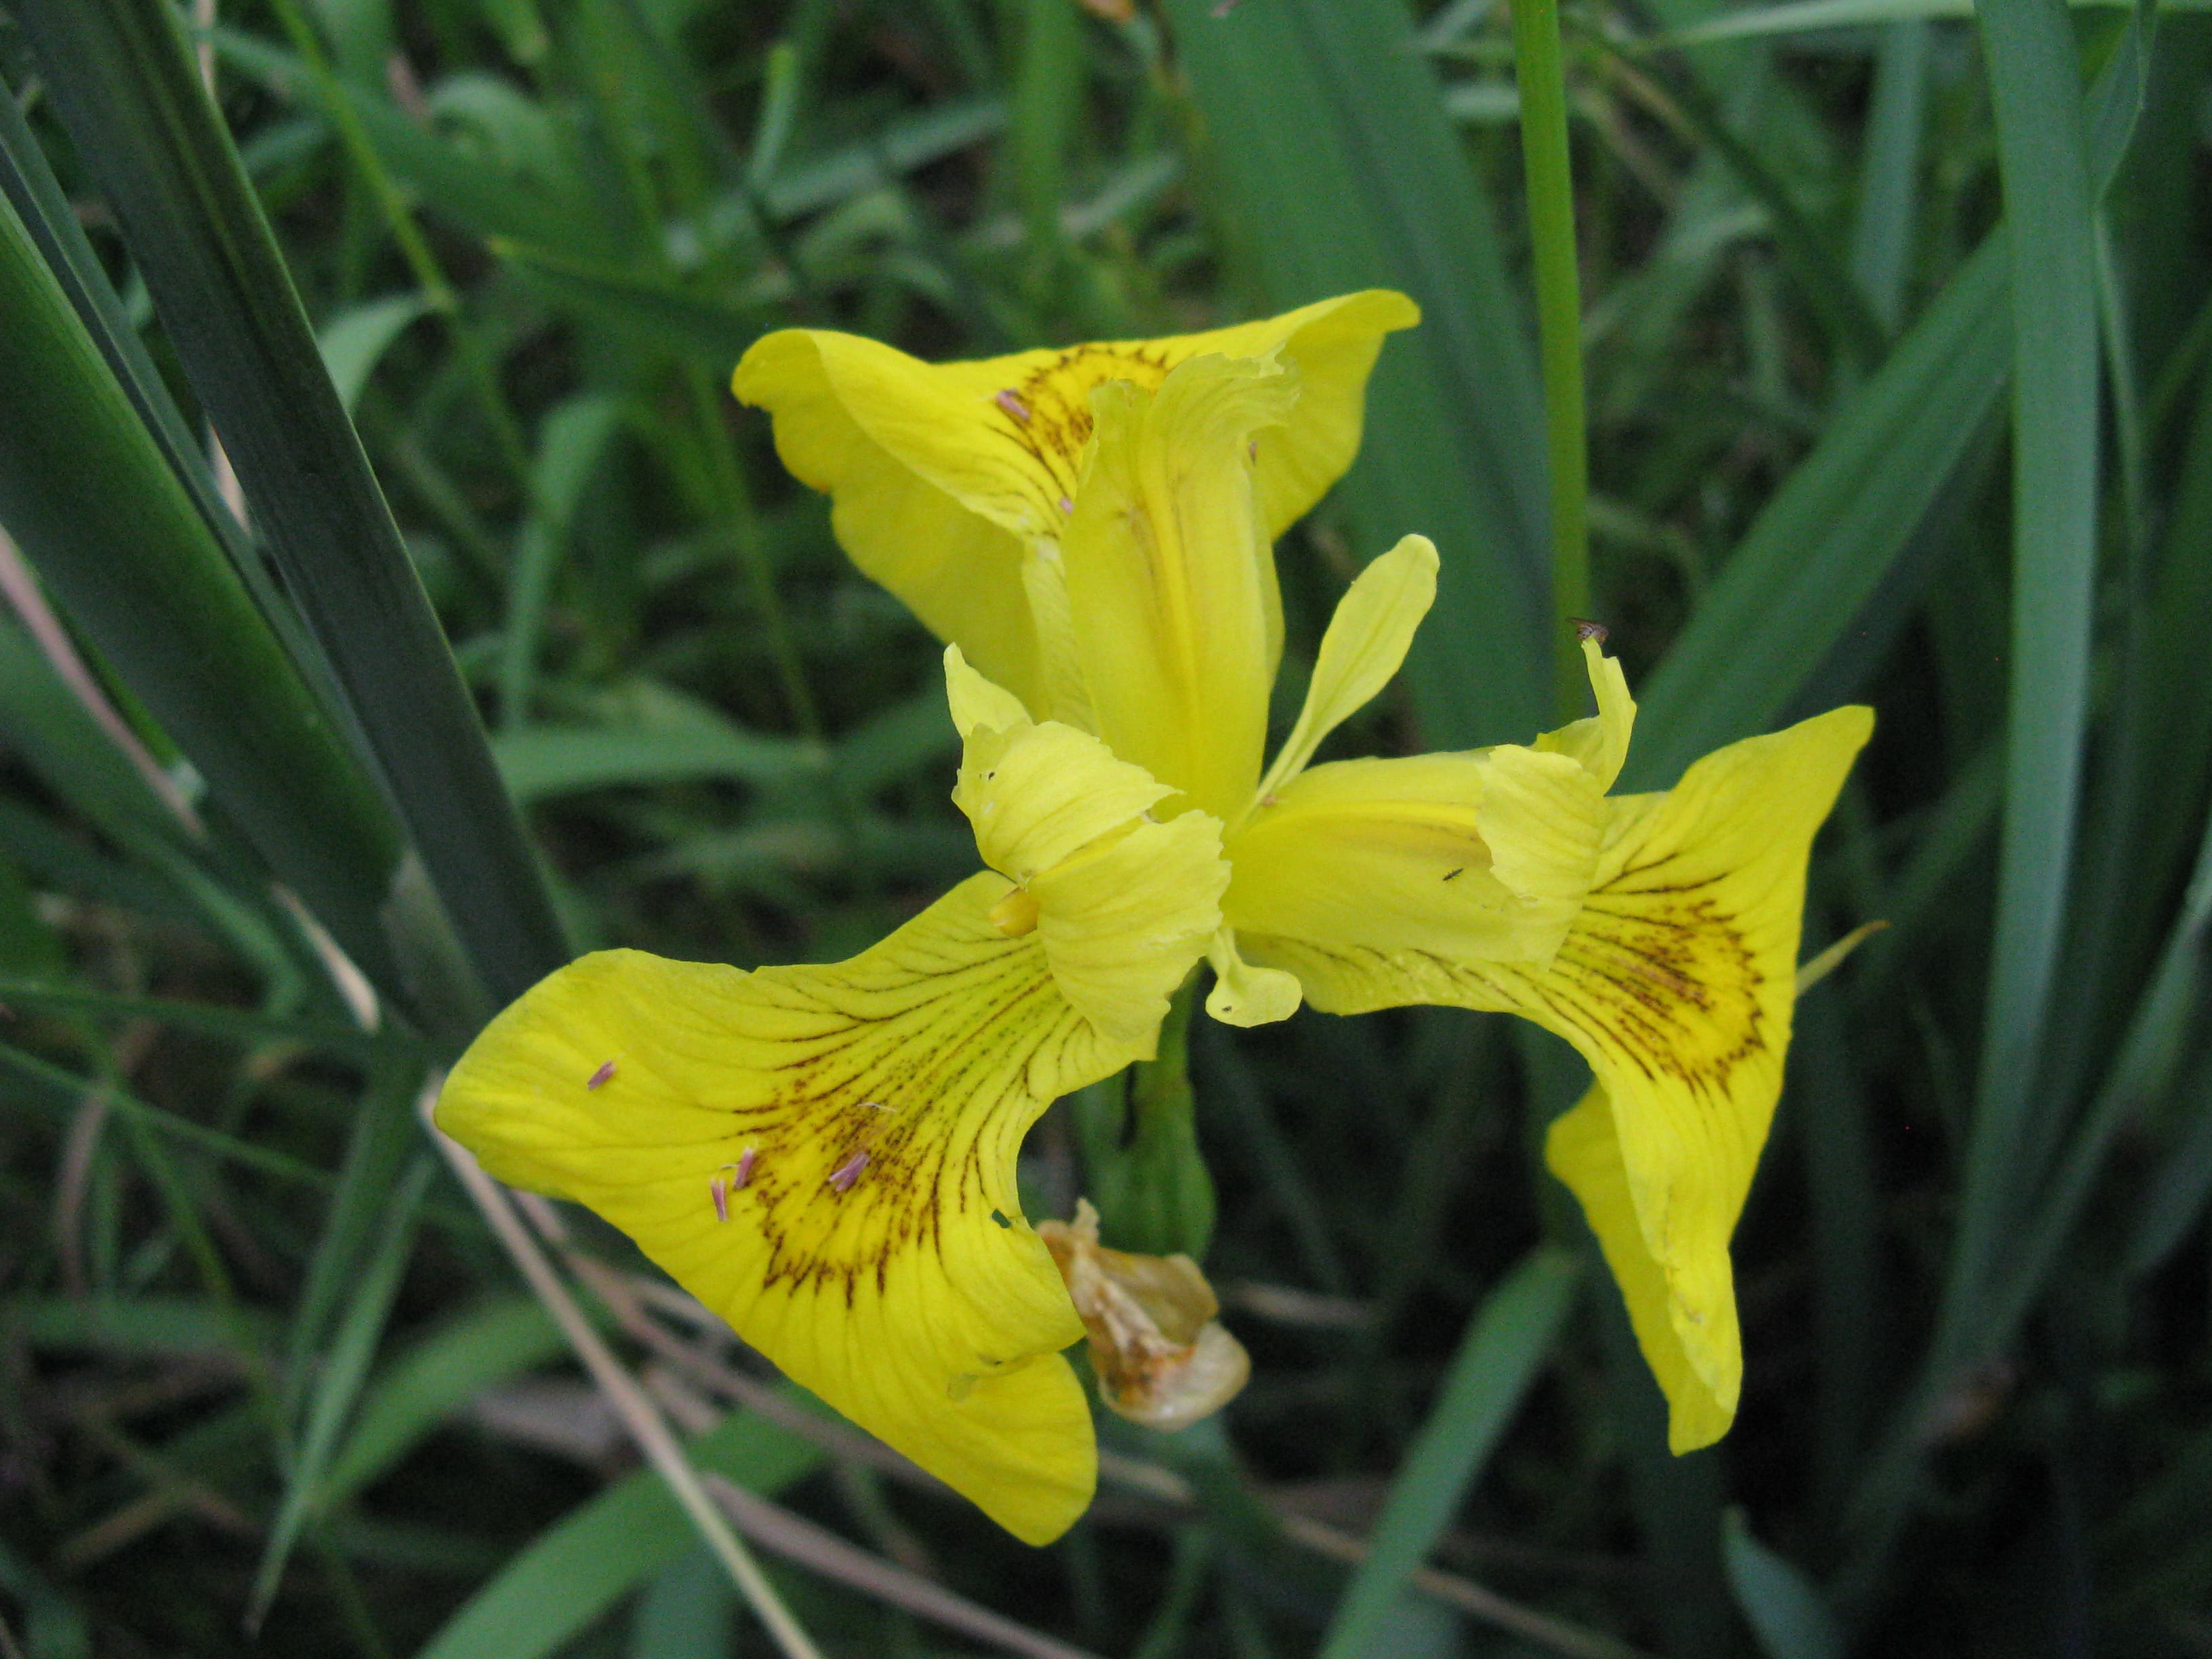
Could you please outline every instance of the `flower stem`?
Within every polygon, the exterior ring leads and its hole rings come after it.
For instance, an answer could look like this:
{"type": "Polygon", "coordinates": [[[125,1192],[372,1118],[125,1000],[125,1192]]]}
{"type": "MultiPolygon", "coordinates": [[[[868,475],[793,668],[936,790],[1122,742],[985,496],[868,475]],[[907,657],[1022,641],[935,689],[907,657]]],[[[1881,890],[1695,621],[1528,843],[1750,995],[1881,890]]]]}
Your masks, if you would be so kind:
{"type": "Polygon", "coordinates": [[[1083,1140],[1088,1194],[1098,1207],[1107,1243],[1114,1248],[1157,1255],[1181,1252],[1202,1260],[1215,1220],[1215,1194],[1196,1137],[1194,1095],[1188,1071],[1188,1034],[1200,976],[1194,974],[1175,995],[1160,1032],[1154,1059],[1135,1062],[1127,1075],[1079,1097],[1079,1127],[1083,1140]]]}
{"type": "Polygon", "coordinates": [[[1553,556],[1554,681],[1559,714],[1570,720],[1586,713],[1587,694],[1572,623],[1587,613],[1589,599],[1586,511],[1587,459],[1578,276],[1563,58],[1556,0],[1515,0],[1512,8],[1528,214],[1533,252],[1547,432],[1553,556]]]}

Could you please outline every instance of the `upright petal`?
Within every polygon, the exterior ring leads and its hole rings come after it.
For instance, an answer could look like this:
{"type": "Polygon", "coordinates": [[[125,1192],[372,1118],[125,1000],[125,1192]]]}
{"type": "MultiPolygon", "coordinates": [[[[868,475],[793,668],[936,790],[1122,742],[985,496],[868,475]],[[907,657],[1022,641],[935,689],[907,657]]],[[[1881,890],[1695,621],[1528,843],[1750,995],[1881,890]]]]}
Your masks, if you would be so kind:
{"type": "Polygon", "coordinates": [[[1296,723],[1263,781],[1256,801],[1303,771],[1326,736],[1381,691],[1401,667],[1419,624],[1433,604],[1438,562],[1433,544],[1425,537],[1410,534],[1358,574],[1337,606],[1323,637],[1305,701],[1296,723]]]}
{"type": "MultiPolygon", "coordinates": [[[[1662,1282],[1673,1347],[1644,1341],[1657,1375],[1675,1379],[1672,1437],[1678,1451],[1708,1443],[1733,1417],[1741,1370],[1728,1245],[1772,1117],[1789,1036],[1809,843],[1872,728],[1870,711],[1849,707],[1708,755],[1668,793],[1615,799],[1594,887],[1555,958],[1543,972],[1408,950],[1372,949],[1244,935],[1254,956],[1296,971],[1314,1006],[1342,1013],[1418,1001],[1518,1012],[1568,1039],[1590,1064],[1607,1101],[1637,1238],[1662,1282]]],[[[1632,1308],[1650,1290],[1627,1240],[1593,1113],[1564,1128],[1553,1156],[1573,1185],[1593,1198],[1593,1220],[1625,1274],[1632,1308]]]]}
{"type": "Polygon", "coordinates": [[[439,1122],[503,1181],[583,1202],[613,1224],[792,1377],[969,1497],[1017,1536],[1041,1544],[1062,1533],[1088,1504],[1096,1473],[1091,1427],[1081,1388],[1059,1351],[1084,1334],[1050,1255],[1023,1216],[1013,1171],[1021,1137],[1053,1098],[1127,1064],[1133,1048],[1108,1041],[1060,996],[1036,939],[1005,938],[986,918],[1007,882],[980,874],[869,951],[840,965],[738,969],[613,951],[585,957],[541,982],[485,1029],[450,1077],[439,1106],[439,1122]]]}
{"type": "Polygon", "coordinates": [[[1161,342],[1169,366],[1198,355],[1216,354],[1231,357],[1273,358],[1296,370],[1303,393],[1294,418],[1279,431],[1261,439],[1255,477],[1263,520],[1271,542],[1310,508],[1353,461],[1362,438],[1366,386],[1385,335],[1419,323],[1419,308],[1403,295],[1390,290],[1371,289],[1325,300],[1271,319],[1161,342]]]}
{"type": "MultiPolygon", "coordinates": [[[[1115,380],[1152,392],[1179,362],[1206,354],[1284,362],[1307,388],[1295,422],[1270,436],[1259,452],[1255,477],[1268,541],[1305,512],[1349,465],[1360,442],[1365,382],[1385,334],[1418,321],[1418,310],[1402,295],[1376,289],[1324,301],[1279,317],[1207,333],[1037,350],[986,360],[930,366],[873,341],[828,331],[782,330],[765,337],[747,352],[732,379],[737,397],[774,414],[778,452],[794,477],[830,495],[838,538],[860,568],[906,601],[927,625],[1038,712],[1047,711],[1024,574],[1071,510],[1092,426],[1091,392],[1115,380]]],[[[1271,639],[1279,646],[1280,624],[1271,562],[1263,574],[1271,639]]]]}
{"type": "Polygon", "coordinates": [[[1125,383],[1103,386],[1093,394],[1096,440],[1060,547],[1080,665],[1097,732],[1118,754],[1185,793],[1192,805],[1224,818],[1243,808],[1257,781],[1273,671],[1266,584],[1273,557],[1256,514],[1252,480],[1254,434],[1281,426],[1298,396],[1292,377],[1270,364],[1208,356],[1180,364],[1150,396],[1125,383]]]}
{"type": "Polygon", "coordinates": [[[1600,790],[1609,790],[1624,765],[1633,728],[1636,707],[1618,659],[1604,654],[1596,638],[1586,636],[1580,641],[1599,711],[1596,714],[1539,737],[1533,746],[1540,751],[1567,754],[1579,760],[1597,781],[1600,790]]]}

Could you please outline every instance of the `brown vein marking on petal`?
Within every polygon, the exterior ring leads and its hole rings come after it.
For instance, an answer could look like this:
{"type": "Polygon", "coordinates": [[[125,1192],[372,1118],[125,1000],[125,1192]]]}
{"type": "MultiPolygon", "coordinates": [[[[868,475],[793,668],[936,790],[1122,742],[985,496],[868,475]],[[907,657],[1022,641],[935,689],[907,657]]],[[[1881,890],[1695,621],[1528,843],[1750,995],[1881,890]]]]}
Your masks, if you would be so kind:
{"type": "Polygon", "coordinates": [[[1000,392],[993,399],[998,414],[990,428],[1029,455],[1050,481],[1050,487],[1036,489],[1039,526],[1054,523],[1063,514],[1054,509],[1073,501],[1083,454],[1093,427],[1089,397],[1097,386],[1125,380],[1146,391],[1156,390],[1172,366],[1159,348],[1140,345],[1085,344],[1068,348],[1031,371],[1017,387],[1000,392]]]}
{"type": "MultiPolygon", "coordinates": [[[[1671,1078],[1708,1103],[1726,1099],[1736,1068],[1770,1048],[1764,975],[1737,915],[1703,890],[1715,882],[1703,879],[1670,884],[1634,885],[1618,878],[1589,898],[1548,971],[1531,975],[1507,967],[1455,961],[1431,952],[1321,946],[1303,941],[1269,941],[1269,948],[1292,965],[1302,960],[1345,969],[1348,985],[1387,972],[1413,977],[1415,994],[1389,1000],[1449,1001],[1519,1012],[1578,1032],[1617,1061],[1653,1081],[1671,1078]]],[[[1623,872],[1626,878],[1656,868],[1660,861],[1623,872]]]]}
{"type": "MultiPolygon", "coordinates": [[[[990,959],[916,969],[910,984],[944,981],[919,1008],[909,995],[833,1000],[821,987],[778,984],[778,1012],[818,1012],[836,1023],[792,1060],[767,1071],[763,1099],[728,1109],[734,1121],[727,1143],[705,1151],[719,1163],[741,1144],[743,1179],[727,1192],[733,1215],[743,1206],[770,1246],[764,1285],[842,1291],[849,1306],[865,1278],[884,1291],[894,1260],[916,1247],[941,1252],[944,1227],[958,1216],[988,1214],[985,1160],[1004,1156],[994,1141],[1021,1133],[1036,1110],[1024,1081],[1038,1046],[1034,1028],[1040,1000],[1054,997],[1030,947],[990,959]],[[894,1006],[871,1014],[866,1005],[889,1000],[894,1006]]],[[[1048,1055],[1079,1036],[1079,1021],[1060,1010],[1042,1044],[1048,1055]]]]}

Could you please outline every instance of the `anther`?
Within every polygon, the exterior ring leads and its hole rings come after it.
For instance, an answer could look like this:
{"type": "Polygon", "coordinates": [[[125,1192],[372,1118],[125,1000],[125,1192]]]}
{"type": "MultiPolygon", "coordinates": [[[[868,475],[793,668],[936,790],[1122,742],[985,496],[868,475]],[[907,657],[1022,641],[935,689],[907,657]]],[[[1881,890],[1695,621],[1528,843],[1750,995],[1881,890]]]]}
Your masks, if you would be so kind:
{"type": "Polygon", "coordinates": [[[870,1162],[870,1154],[864,1150],[854,1153],[831,1172],[828,1182],[835,1191],[842,1194],[848,1191],[857,1181],[870,1162]]]}
{"type": "Polygon", "coordinates": [[[1031,420],[1031,412],[1011,389],[1002,389],[995,394],[994,401],[1002,410],[1017,421],[1025,425],[1031,420]]]}
{"type": "Polygon", "coordinates": [[[729,1189],[723,1176],[718,1173],[709,1180],[710,1194],[718,1222],[726,1224],[729,1218],[728,1204],[729,1189]]]}
{"type": "Polygon", "coordinates": [[[586,1090],[596,1091],[611,1079],[617,1073],[617,1062],[611,1059],[602,1063],[586,1081],[586,1090]]]}
{"type": "Polygon", "coordinates": [[[1572,618],[1571,621],[1577,640],[1594,641],[1602,644],[1607,640],[1609,629],[1601,623],[1586,618],[1572,618]]]}
{"type": "Polygon", "coordinates": [[[1071,498],[1064,495],[1059,498],[1060,510],[1066,515],[1072,515],[1075,507],[1071,498]]]}
{"type": "Polygon", "coordinates": [[[744,1189],[750,1182],[758,1156],[757,1148],[748,1146],[734,1166],[734,1176],[731,1184],[732,1190],[744,1189]]]}

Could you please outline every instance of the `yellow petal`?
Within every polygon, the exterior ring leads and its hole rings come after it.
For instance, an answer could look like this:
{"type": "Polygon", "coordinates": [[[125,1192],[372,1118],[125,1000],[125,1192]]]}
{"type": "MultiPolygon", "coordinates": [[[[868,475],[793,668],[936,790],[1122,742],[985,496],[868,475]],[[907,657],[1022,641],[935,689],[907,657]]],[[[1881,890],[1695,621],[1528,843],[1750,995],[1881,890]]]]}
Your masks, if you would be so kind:
{"type": "MultiPolygon", "coordinates": [[[[1269,540],[1310,507],[1351,462],[1360,441],[1365,382],[1385,334],[1418,321],[1418,310],[1403,295],[1373,289],[1325,301],[1275,318],[1201,334],[1031,351],[985,361],[927,365],[877,343],[829,331],[777,331],[754,344],[733,375],[735,395],[774,414],[778,452],[794,477],[833,495],[833,523],[841,543],[862,570],[900,596],[939,637],[962,645],[974,663],[1035,708],[1066,713],[1044,699],[1036,635],[1025,596],[1026,543],[1057,533],[1072,505],[1091,428],[1092,389],[1118,380],[1150,392],[1176,364],[1204,354],[1279,362],[1297,371],[1306,391],[1294,423],[1269,436],[1257,457],[1257,491],[1269,540]]],[[[1272,562],[1263,574],[1271,641],[1280,640],[1272,562]]]]}
{"type": "MultiPolygon", "coordinates": [[[[1303,772],[1261,805],[1225,842],[1233,872],[1224,914],[1264,961],[1278,937],[1368,952],[1414,952],[1447,961],[1517,962],[1541,968],[1559,948],[1589,890],[1607,817],[1607,804],[1591,775],[1572,758],[1510,745],[1473,752],[1330,763],[1303,772]]],[[[1286,963],[1302,979],[1303,963],[1286,963]]]]}
{"type": "Polygon", "coordinates": [[[1194,965],[1220,921],[1219,900],[1231,872],[1221,857],[1220,823],[1207,814],[1188,813],[1166,823],[1140,822],[1084,855],[1037,874],[1029,889],[1039,906],[1039,934],[1061,994],[1108,1036],[1141,1046],[1150,1058],[1170,997],[1194,965]]]}
{"type": "MultiPolygon", "coordinates": [[[[1870,710],[1849,707],[1705,757],[1668,793],[1615,799],[1594,889],[1548,969],[1244,935],[1249,951],[1297,973],[1313,1005],[1342,1013],[1420,1001],[1518,1012],[1568,1039],[1589,1063],[1607,1099],[1641,1249],[1662,1282],[1668,1328],[1681,1353],[1644,1341],[1656,1374],[1695,1379],[1693,1395],[1671,1398],[1676,1449],[1705,1443],[1732,1412],[1739,1362],[1729,1244],[1772,1116],[1790,1030],[1805,873],[1810,843],[1872,726],[1870,710]]],[[[1589,1118],[1567,1132],[1578,1178],[1601,1190],[1589,1118]]],[[[1616,1211],[1593,1219],[1612,1232],[1633,1308],[1638,1268],[1616,1211]]]]}
{"type": "Polygon", "coordinates": [[[1060,724],[1024,722],[1004,730],[978,729],[968,738],[953,799],[971,822],[984,863],[1024,885],[1107,835],[1122,830],[1171,792],[1139,767],[1117,759],[1098,738],[1060,724]]]}
{"type": "Polygon", "coordinates": [[[1030,716],[1019,698],[981,674],[969,663],[957,645],[948,646],[944,657],[950,711],[957,731],[964,742],[980,731],[1005,731],[1029,721],[1030,716]]]}
{"type": "Polygon", "coordinates": [[[1540,751],[1569,754],[1580,762],[1597,779],[1601,791],[1611,788],[1625,762],[1632,731],[1636,708],[1618,659],[1605,655],[1595,638],[1586,638],[1580,641],[1597,703],[1598,714],[1539,737],[1533,746],[1540,751]]]}
{"type": "MultiPolygon", "coordinates": [[[[875,342],[824,331],[781,331],[764,337],[748,352],[733,380],[738,398],[772,410],[777,452],[795,477],[832,497],[832,526],[839,542],[862,572],[897,595],[939,638],[957,641],[981,670],[1030,702],[1041,690],[1039,646],[1023,587],[1025,537],[1004,513],[980,513],[933,472],[895,459],[884,442],[942,415],[948,393],[933,377],[941,373],[875,342]]],[[[948,392],[961,416],[972,416],[973,386],[956,386],[948,392]]]]}
{"type": "Polygon", "coordinates": [[[1252,481],[1254,434],[1285,422],[1297,396],[1293,377],[1268,363],[1206,356],[1179,365],[1150,396],[1128,384],[1105,385],[1093,394],[1097,436],[1073,514],[1060,542],[1079,657],[1096,731],[1116,753],[1183,792],[1194,806],[1225,817],[1243,807],[1257,780],[1272,676],[1266,580],[1273,559],[1256,514],[1252,481]]]}
{"type": "Polygon", "coordinates": [[[1099,738],[1054,721],[1030,722],[1011,696],[974,673],[954,646],[946,653],[949,696],[966,743],[954,800],[970,819],[984,862],[1020,885],[993,914],[994,924],[1010,937],[1036,930],[1060,994],[1102,1031],[1150,1055],[1170,995],[1194,965],[1220,921],[1219,901],[1231,873],[1221,855],[1220,823],[1210,814],[1190,812],[1159,823],[1148,811],[1172,792],[1141,768],[1117,758],[1099,738]]]}
{"type": "Polygon", "coordinates": [[[1420,312],[1410,299],[1392,290],[1370,289],[1317,302],[1274,318],[1161,343],[1171,363],[1212,352],[1231,357],[1273,358],[1295,369],[1303,392],[1295,414],[1285,428],[1260,439],[1256,476],[1262,519],[1271,541],[1310,509],[1352,463],[1360,446],[1366,385],[1385,334],[1418,324],[1420,312]]]}
{"type": "Polygon", "coordinates": [[[1609,1100],[1602,1085],[1595,1084],[1580,1103],[1553,1123],[1545,1145],[1547,1166],[1575,1194],[1621,1290],[1637,1340],[1668,1404],[1670,1449],[1678,1455],[1713,1443],[1726,1433],[1733,1420],[1741,1391],[1741,1355],[1731,1279],[1718,1283],[1718,1298],[1702,1323],[1692,1323],[1670,1295],[1665,1271],[1646,1245],[1631,1192],[1609,1100]]]}
{"type": "Polygon", "coordinates": [[[1261,799],[1303,771],[1322,741],[1334,728],[1376,695],[1398,672],[1420,621],[1433,604],[1438,562],[1434,545],[1425,536],[1409,535],[1359,573],[1337,606],[1325,633],[1301,714],[1260,788],[1261,799]]]}
{"type": "Polygon", "coordinates": [[[1255,966],[1245,962],[1237,950],[1233,930],[1224,928],[1217,933],[1207,953],[1217,978],[1205,1004],[1210,1016],[1224,1024],[1247,1028],[1287,1019],[1299,1006],[1304,994],[1295,975],[1279,969],[1255,966]]]}
{"type": "Polygon", "coordinates": [[[1034,1544],[1056,1538],[1088,1505],[1096,1473],[1091,1425],[1080,1387],[1059,1351],[1084,1334],[1050,1255],[1023,1217],[1013,1170],[1021,1137],[1053,1098],[1127,1064],[1131,1048],[1106,1040],[1059,997],[1036,940],[1004,939],[984,918],[1007,884],[988,873],[972,878],[871,950],[842,964],[741,970],[618,951],[588,956],[544,981],[487,1027],[455,1069],[439,1103],[439,1122],[503,1181],[583,1202],[610,1221],[795,1380],[975,1501],[1008,1530],[1034,1544]]]}

